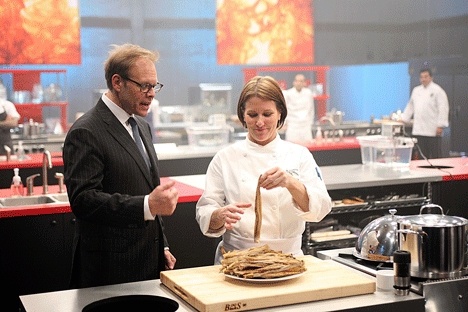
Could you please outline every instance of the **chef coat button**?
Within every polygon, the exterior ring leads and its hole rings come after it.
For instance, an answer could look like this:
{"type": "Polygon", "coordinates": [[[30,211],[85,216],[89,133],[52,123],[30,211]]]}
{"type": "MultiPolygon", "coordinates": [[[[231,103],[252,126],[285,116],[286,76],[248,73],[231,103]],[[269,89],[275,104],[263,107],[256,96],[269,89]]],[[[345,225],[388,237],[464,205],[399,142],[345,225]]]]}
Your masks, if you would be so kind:
{"type": "Polygon", "coordinates": [[[273,206],[272,207],[273,210],[277,210],[277,206],[275,205],[273,206]]]}

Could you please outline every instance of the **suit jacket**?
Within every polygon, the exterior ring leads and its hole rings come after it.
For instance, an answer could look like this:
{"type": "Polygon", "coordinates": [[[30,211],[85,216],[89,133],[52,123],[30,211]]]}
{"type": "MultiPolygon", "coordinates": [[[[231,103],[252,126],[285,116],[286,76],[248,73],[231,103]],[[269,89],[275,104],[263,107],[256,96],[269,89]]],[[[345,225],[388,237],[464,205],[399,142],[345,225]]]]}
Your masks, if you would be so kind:
{"type": "Polygon", "coordinates": [[[162,219],[158,216],[154,221],[144,221],[144,196],[150,193],[160,182],[158,171],[158,160],[152,141],[152,137],[149,125],[140,117],[136,118],[142,139],[150,159],[151,167],[150,171],[141,155],[133,138],[100,98],[96,105],[73,124],[66,137],[63,150],[65,180],[72,210],[77,219],[76,230],[73,245],[73,260],[71,280],[71,287],[75,288],[96,286],[158,278],[165,265],[164,248],[167,244],[163,231],[162,219]]]}

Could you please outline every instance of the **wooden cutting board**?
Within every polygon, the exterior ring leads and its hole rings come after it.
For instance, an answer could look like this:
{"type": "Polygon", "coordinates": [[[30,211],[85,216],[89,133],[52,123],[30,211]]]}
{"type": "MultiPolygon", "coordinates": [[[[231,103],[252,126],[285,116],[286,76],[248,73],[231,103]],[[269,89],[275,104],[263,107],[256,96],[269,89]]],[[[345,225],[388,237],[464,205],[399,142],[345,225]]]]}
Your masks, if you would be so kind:
{"type": "Polygon", "coordinates": [[[304,274],[296,278],[272,283],[257,283],[235,280],[224,276],[220,271],[220,265],[181,269],[162,272],[160,278],[162,283],[185,301],[201,312],[221,311],[241,311],[313,301],[372,293],[376,291],[375,281],[371,276],[367,277],[337,263],[331,260],[322,260],[312,256],[298,257],[304,260],[307,270],[304,274]]]}

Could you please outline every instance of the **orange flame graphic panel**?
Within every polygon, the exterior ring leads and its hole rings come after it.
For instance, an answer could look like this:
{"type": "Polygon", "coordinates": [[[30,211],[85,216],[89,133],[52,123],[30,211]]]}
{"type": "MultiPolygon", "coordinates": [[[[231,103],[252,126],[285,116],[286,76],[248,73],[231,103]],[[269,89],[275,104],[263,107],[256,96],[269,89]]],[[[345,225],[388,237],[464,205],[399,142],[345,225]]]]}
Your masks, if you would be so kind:
{"type": "Polygon", "coordinates": [[[80,40],[80,20],[78,8],[78,0],[0,0],[0,22],[2,26],[0,30],[0,64],[81,64],[80,40]]]}
{"type": "Polygon", "coordinates": [[[314,64],[314,41],[312,0],[217,0],[216,24],[217,46],[217,58],[218,64],[314,64]]]}

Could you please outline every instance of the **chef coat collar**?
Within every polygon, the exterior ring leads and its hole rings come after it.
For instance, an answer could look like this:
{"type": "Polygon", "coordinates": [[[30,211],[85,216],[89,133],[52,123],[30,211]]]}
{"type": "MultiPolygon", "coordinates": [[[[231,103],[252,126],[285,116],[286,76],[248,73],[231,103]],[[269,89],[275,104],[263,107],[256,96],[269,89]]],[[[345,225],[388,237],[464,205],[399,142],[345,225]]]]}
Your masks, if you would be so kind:
{"type": "Polygon", "coordinates": [[[279,134],[277,134],[274,140],[263,146],[258,144],[254,142],[249,139],[249,136],[246,137],[246,144],[248,148],[254,148],[258,150],[259,148],[261,151],[268,152],[275,151],[277,146],[281,140],[279,134]]]}

